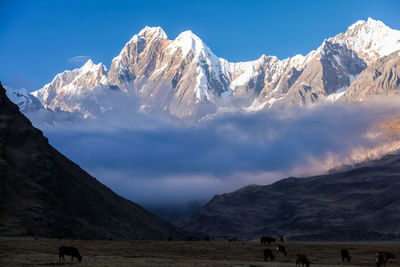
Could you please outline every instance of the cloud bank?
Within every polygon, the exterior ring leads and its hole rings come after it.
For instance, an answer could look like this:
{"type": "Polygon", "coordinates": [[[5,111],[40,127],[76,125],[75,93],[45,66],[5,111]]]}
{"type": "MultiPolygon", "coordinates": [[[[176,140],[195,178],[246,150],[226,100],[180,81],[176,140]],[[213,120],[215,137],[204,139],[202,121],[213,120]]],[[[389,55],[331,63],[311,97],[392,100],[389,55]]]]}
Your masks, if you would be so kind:
{"type": "Polygon", "coordinates": [[[195,125],[184,125],[177,122],[168,122],[159,120],[140,114],[134,116],[124,113],[115,114],[109,113],[103,117],[66,126],[39,126],[49,138],[51,144],[94,176],[120,194],[145,206],[170,205],[180,205],[197,201],[204,202],[210,199],[213,195],[228,192],[250,184],[268,184],[288,176],[305,176],[323,173],[338,165],[364,159],[368,156],[375,156],[385,144],[385,151],[398,145],[397,138],[389,134],[381,126],[383,122],[389,121],[400,116],[399,98],[389,102],[377,101],[361,105],[351,105],[331,104],[288,110],[272,110],[250,114],[240,112],[216,115],[195,125]]]}

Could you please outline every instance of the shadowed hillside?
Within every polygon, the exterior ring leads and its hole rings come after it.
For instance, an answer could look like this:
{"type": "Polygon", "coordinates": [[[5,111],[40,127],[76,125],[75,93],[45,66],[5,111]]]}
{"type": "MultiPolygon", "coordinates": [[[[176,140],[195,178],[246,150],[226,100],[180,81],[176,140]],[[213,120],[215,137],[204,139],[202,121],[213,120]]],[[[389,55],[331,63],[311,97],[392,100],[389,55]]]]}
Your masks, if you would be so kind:
{"type": "Polygon", "coordinates": [[[231,193],[216,196],[198,212],[181,220],[178,224],[187,230],[203,232],[215,236],[257,237],[263,234],[278,235],[282,234],[293,240],[396,240],[400,239],[400,156],[392,155],[368,163],[363,166],[348,171],[332,174],[306,178],[288,178],[267,186],[249,186],[231,193]]]}
{"type": "Polygon", "coordinates": [[[41,131],[33,127],[29,120],[19,112],[18,106],[12,103],[7,97],[4,88],[0,85],[0,235],[28,235],[82,239],[165,239],[171,236],[178,239],[184,236],[185,232],[148,212],[138,205],[117,195],[49,145],[47,138],[43,136],[41,131]]]}

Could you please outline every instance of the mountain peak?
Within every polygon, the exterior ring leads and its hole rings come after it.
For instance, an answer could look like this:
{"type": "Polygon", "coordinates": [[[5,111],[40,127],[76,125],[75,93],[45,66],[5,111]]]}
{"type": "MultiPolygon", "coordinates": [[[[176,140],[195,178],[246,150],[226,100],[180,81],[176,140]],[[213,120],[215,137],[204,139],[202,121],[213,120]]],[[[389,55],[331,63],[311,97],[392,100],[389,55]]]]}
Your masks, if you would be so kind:
{"type": "Polygon", "coordinates": [[[162,28],[160,27],[152,27],[146,26],[139,32],[138,36],[144,37],[145,38],[150,37],[157,38],[166,39],[168,38],[166,34],[162,28]]]}
{"type": "Polygon", "coordinates": [[[368,64],[370,64],[377,59],[383,56],[389,55],[395,51],[400,49],[400,31],[392,29],[384,24],[382,21],[368,18],[367,21],[359,20],[348,28],[347,31],[329,39],[330,42],[336,43],[347,46],[350,49],[354,51],[368,64]]]}
{"type": "Polygon", "coordinates": [[[266,60],[268,57],[264,54],[262,54],[260,58],[257,60],[266,60]]]}
{"type": "Polygon", "coordinates": [[[366,20],[368,21],[360,20],[348,27],[348,31],[346,33],[355,31],[356,29],[356,32],[364,31],[369,32],[389,31],[393,31],[390,27],[386,26],[382,21],[374,19],[370,17],[366,20]]]}
{"type": "Polygon", "coordinates": [[[80,72],[83,73],[94,71],[95,71],[100,68],[103,68],[105,72],[106,69],[104,65],[102,63],[96,64],[90,59],[80,68],[80,72]]]}
{"type": "Polygon", "coordinates": [[[374,18],[368,17],[367,22],[367,23],[371,25],[372,24],[384,25],[386,26],[382,21],[373,19],[374,18]]]}
{"type": "Polygon", "coordinates": [[[83,66],[84,67],[93,67],[94,66],[94,62],[90,59],[89,58],[83,66]]]}
{"type": "Polygon", "coordinates": [[[127,44],[134,43],[135,43],[138,41],[139,37],[147,40],[160,39],[168,39],[167,35],[161,27],[155,27],[145,26],[139,33],[134,35],[128,42],[127,44]]]}
{"type": "Polygon", "coordinates": [[[345,33],[352,32],[355,30],[358,32],[362,30],[369,32],[370,31],[378,31],[383,29],[387,31],[388,30],[392,30],[391,28],[385,25],[382,21],[373,19],[374,18],[368,17],[367,21],[363,20],[359,20],[350,26],[348,27],[348,31],[345,33]]]}
{"type": "Polygon", "coordinates": [[[388,31],[393,30],[390,27],[386,26],[383,22],[379,20],[375,20],[369,17],[367,20],[367,21],[364,26],[365,27],[367,27],[372,30],[380,30],[385,29],[383,30],[388,31]]]}
{"type": "Polygon", "coordinates": [[[190,30],[187,30],[185,31],[180,34],[179,35],[176,39],[185,38],[197,39],[199,40],[201,39],[190,30]]]}
{"type": "Polygon", "coordinates": [[[364,25],[366,22],[363,20],[359,20],[353,24],[347,28],[349,29],[347,30],[353,30],[359,25],[364,25]]]}
{"type": "Polygon", "coordinates": [[[200,38],[191,31],[189,30],[182,32],[171,44],[172,48],[177,48],[179,47],[182,51],[182,56],[184,57],[191,51],[193,51],[195,55],[198,55],[203,51],[207,50],[208,53],[211,53],[210,49],[206,46],[200,38]]]}

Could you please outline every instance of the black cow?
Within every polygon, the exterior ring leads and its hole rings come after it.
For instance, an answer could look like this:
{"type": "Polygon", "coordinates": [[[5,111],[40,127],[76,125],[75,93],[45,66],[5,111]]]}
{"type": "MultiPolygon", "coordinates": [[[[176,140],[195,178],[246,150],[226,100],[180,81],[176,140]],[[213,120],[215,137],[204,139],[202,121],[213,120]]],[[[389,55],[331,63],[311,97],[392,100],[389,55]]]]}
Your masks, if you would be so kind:
{"type": "Polygon", "coordinates": [[[279,253],[283,253],[286,257],[287,254],[285,246],[281,245],[278,245],[276,248],[277,254],[275,255],[281,254],[279,253]]]}
{"type": "Polygon", "coordinates": [[[343,263],[346,258],[348,262],[349,262],[351,258],[349,254],[349,251],[346,249],[341,249],[340,254],[341,252],[342,261],[343,263]]]}
{"type": "Polygon", "coordinates": [[[71,256],[71,260],[72,262],[74,257],[76,257],[80,263],[82,259],[82,257],[80,254],[78,249],[74,247],[62,246],[60,246],[59,249],[59,259],[61,262],[61,258],[65,261],[64,255],[71,256]]]}
{"type": "Polygon", "coordinates": [[[272,261],[276,258],[275,257],[273,254],[271,249],[264,249],[264,261],[268,261],[268,259],[271,259],[272,261]]]}
{"type": "Polygon", "coordinates": [[[275,242],[276,240],[277,239],[267,236],[269,237],[263,236],[260,238],[260,243],[263,244],[270,244],[275,242]]]}

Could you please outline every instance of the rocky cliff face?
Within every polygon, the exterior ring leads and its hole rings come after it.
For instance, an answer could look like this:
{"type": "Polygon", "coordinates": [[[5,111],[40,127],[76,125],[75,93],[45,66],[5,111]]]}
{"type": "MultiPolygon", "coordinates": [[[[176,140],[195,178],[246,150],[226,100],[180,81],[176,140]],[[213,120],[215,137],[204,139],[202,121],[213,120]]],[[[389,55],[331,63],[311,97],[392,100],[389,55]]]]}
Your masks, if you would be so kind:
{"type": "Polygon", "coordinates": [[[379,59],[372,64],[360,74],[357,80],[353,83],[351,85],[340,99],[340,101],[349,102],[355,102],[353,101],[361,102],[375,96],[392,96],[400,94],[400,51],[397,51],[388,56],[379,59]]]}
{"type": "Polygon", "coordinates": [[[18,107],[7,98],[4,88],[0,85],[0,235],[31,235],[51,237],[86,239],[167,239],[170,235],[178,239],[185,237],[185,232],[174,226],[151,214],[138,205],[117,195],[49,145],[47,138],[43,136],[41,131],[33,127],[28,119],[20,113],[18,107]]]}
{"type": "Polygon", "coordinates": [[[264,90],[257,101],[263,103],[268,103],[271,107],[275,102],[285,106],[302,106],[312,104],[324,99],[346,89],[355,79],[356,77],[366,66],[363,60],[358,57],[355,53],[344,46],[325,40],[321,47],[316,51],[309,54],[306,62],[296,68],[293,64],[282,77],[283,80],[270,92],[264,90]]]}
{"type": "Polygon", "coordinates": [[[249,111],[255,111],[278,105],[283,106],[301,106],[324,101],[337,101],[365,68],[373,64],[379,59],[400,49],[400,31],[390,29],[379,21],[369,19],[365,21],[359,21],[348,28],[346,32],[325,40],[319,48],[304,56],[298,55],[281,61],[273,56],[261,56],[258,60],[246,62],[232,63],[218,57],[195,35],[189,31],[183,32],[174,40],[170,40],[160,27],[146,27],[129,41],[113,61],[108,72],[102,64],[95,65],[90,60],[80,69],[65,72],[57,75],[55,79],[41,89],[33,93],[47,108],[81,112],[85,116],[95,117],[119,106],[112,98],[122,98],[126,100],[131,112],[140,112],[171,115],[180,118],[200,118],[205,115],[213,113],[220,108],[243,109],[249,111]]]}
{"type": "Polygon", "coordinates": [[[188,230],[201,232],[216,236],[234,236],[242,238],[257,238],[262,235],[283,235],[292,240],[317,240],[321,241],[334,240],[347,241],[400,239],[400,232],[398,226],[400,222],[399,210],[400,204],[400,198],[398,192],[400,188],[400,157],[396,155],[373,161],[351,170],[328,175],[305,178],[288,178],[267,186],[249,186],[230,193],[216,196],[207,204],[196,213],[181,220],[177,224],[188,230]]]}

